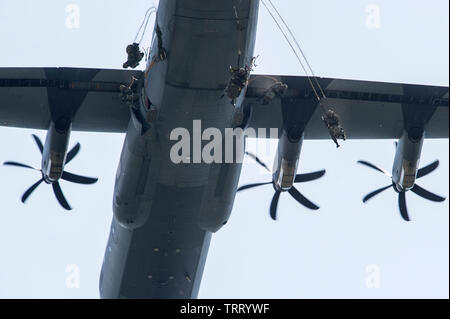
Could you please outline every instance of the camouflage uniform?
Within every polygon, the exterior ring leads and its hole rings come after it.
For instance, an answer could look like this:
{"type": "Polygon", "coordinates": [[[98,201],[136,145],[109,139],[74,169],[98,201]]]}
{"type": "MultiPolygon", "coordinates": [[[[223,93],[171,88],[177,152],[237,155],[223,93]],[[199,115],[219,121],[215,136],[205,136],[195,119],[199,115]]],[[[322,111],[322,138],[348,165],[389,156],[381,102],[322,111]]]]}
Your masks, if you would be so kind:
{"type": "Polygon", "coordinates": [[[127,46],[126,51],[128,55],[128,57],[127,61],[123,64],[123,68],[129,68],[127,67],[133,68],[133,69],[137,67],[144,56],[144,53],[140,51],[139,46],[139,44],[135,43],[132,44],[127,46]]]}
{"type": "Polygon", "coordinates": [[[264,96],[262,100],[262,104],[265,105],[271,103],[274,98],[276,97],[280,97],[280,98],[284,97],[285,94],[288,88],[289,87],[285,84],[281,82],[276,82],[275,84],[271,86],[264,96]]]}
{"type": "Polygon", "coordinates": [[[246,66],[247,67],[238,68],[230,67],[230,72],[232,76],[229,83],[225,89],[225,93],[229,98],[233,100],[233,101],[239,97],[242,91],[247,85],[250,74],[250,68],[246,66]]]}
{"type": "Polygon", "coordinates": [[[331,136],[337,147],[340,147],[337,140],[340,139],[346,140],[346,136],[344,130],[340,124],[340,120],[338,116],[333,110],[329,109],[322,118],[328,129],[331,136]]]}

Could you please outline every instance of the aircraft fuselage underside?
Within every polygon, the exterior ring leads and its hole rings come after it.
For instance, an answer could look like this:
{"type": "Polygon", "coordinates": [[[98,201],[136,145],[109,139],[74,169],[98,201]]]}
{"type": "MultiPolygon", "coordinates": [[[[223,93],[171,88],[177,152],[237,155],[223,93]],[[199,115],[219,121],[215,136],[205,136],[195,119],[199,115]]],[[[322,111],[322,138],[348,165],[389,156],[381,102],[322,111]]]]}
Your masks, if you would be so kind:
{"type": "Polygon", "coordinates": [[[145,94],[148,99],[147,109],[143,110],[142,118],[147,119],[149,114],[157,114],[148,123],[150,128],[145,132],[131,120],[128,129],[117,173],[114,194],[114,215],[100,279],[100,294],[104,298],[192,298],[197,296],[212,232],[216,231],[226,223],[231,213],[242,164],[236,163],[186,163],[174,164],[170,157],[170,150],[176,142],[170,139],[171,132],[177,128],[186,128],[193,137],[193,120],[201,120],[202,129],[211,127],[217,128],[223,133],[226,128],[230,128],[241,105],[245,92],[233,104],[227,96],[221,97],[230,79],[230,66],[249,65],[253,57],[259,1],[211,1],[171,0],[160,2],[156,24],[161,30],[163,47],[167,52],[167,59],[155,59],[159,55],[156,34],[145,76],[145,94]]]}

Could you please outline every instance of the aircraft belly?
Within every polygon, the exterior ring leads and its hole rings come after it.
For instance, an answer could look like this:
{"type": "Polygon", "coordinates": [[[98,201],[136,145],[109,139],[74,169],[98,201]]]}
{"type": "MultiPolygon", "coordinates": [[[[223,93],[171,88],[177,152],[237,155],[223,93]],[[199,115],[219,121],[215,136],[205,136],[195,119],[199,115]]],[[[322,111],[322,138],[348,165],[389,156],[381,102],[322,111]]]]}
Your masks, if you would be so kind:
{"type": "MultiPolygon", "coordinates": [[[[215,6],[209,5],[210,1],[175,1],[170,0],[159,10],[158,19],[163,35],[163,42],[168,54],[167,60],[158,63],[147,72],[146,85],[147,95],[158,114],[149,131],[143,134],[130,122],[117,174],[114,198],[114,217],[100,281],[100,293],[103,298],[193,298],[197,296],[212,232],[216,231],[227,222],[231,212],[241,168],[239,163],[224,164],[218,163],[208,164],[201,160],[196,164],[193,152],[186,163],[175,163],[170,155],[172,147],[179,141],[170,138],[174,129],[183,128],[189,132],[192,146],[195,136],[194,121],[200,120],[201,131],[209,127],[218,128],[223,134],[226,127],[231,127],[235,109],[228,98],[220,98],[230,77],[229,67],[236,64],[238,59],[238,47],[241,47],[242,61],[250,61],[253,53],[258,1],[251,0],[238,2],[239,12],[244,12],[247,29],[242,37],[238,31],[233,6],[222,1],[213,0],[215,6]],[[198,3],[203,3],[208,10],[198,11],[198,3]]],[[[200,140],[201,148],[208,142],[200,140]]]]}
{"type": "Polygon", "coordinates": [[[152,206],[152,213],[147,223],[142,227],[132,231],[121,226],[114,220],[106,254],[100,285],[102,298],[196,298],[209,245],[211,234],[199,228],[196,219],[201,201],[202,187],[184,187],[168,186],[159,184],[156,188],[155,200],[152,206]],[[122,251],[127,251],[126,256],[122,251]]]}

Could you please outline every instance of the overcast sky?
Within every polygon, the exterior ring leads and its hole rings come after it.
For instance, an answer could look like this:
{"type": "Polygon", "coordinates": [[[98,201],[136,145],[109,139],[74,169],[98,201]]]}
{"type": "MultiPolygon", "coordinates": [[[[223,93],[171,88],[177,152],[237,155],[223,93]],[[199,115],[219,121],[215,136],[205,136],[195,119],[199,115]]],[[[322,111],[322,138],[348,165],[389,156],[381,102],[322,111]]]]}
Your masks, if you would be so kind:
{"type": "MultiPolygon", "coordinates": [[[[429,202],[411,193],[406,194],[412,223],[406,223],[399,217],[396,192],[387,191],[365,205],[360,201],[365,194],[390,182],[383,175],[356,164],[357,159],[366,159],[390,171],[394,154],[393,140],[369,141],[348,141],[337,151],[332,141],[306,141],[301,156],[300,173],[327,168],[327,175],[320,180],[301,185],[301,192],[322,207],[313,213],[300,206],[286,194],[282,195],[279,207],[279,221],[275,223],[269,218],[268,210],[273,191],[271,185],[237,195],[230,222],[213,237],[200,291],[200,298],[346,298],[449,297],[449,227],[448,200],[440,204],[429,202]]],[[[41,176],[36,172],[0,166],[1,229],[0,234],[0,298],[98,298],[98,280],[112,216],[112,196],[115,174],[124,138],[123,134],[98,134],[73,132],[70,146],[79,141],[82,145],[81,154],[66,168],[74,173],[100,177],[95,186],[83,186],[60,182],[74,210],[68,214],[60,208],[48,184],[40,186],[24,206],[20,201],[21,194],[41,176]],[[80,272],[79,288],[67,288],[67,280],[74,268],[80,272]]],[[[449,4],[447,0],[349,1],[318,0],[312,1],[274,0],[300,41],[317,75],[328,77],[448,86],[449,72],[449,4]],[[379,10],[379,20],[372,15],[379,10]]],[[[72,0],[12,1],[0,0],[0,37],[3,49],[0,53],[0,67],[75,67],[120,68],[125,59],[125,48],[133,39],[146,10],[153,1],[72,0]],[[80,11],[79,25],[67,24],[67,16],[73,3],[80,11]]],[[[303,75],[292,53],[261,5],[256,52],[259,57],[255,73],[303,75]]],[[[40,155],[30,135],[35,132],[44,140],[45,132],[0,127],[0,162],[12,160],[40,166],[40,155]]],[[[421,162],[422,167],[438,158],[441,162],[440,169],[420,180],[420,185],[445,197],[449,195],[449,174],[448,139],[425,141],[421,162]]],[[[254,163],[247,163],[243,169],[240,184],[271,180],[254,163]]],[[[272,161],[276,142],[272,142],[272,155],[265,160],[272,161]]],[[[151,35],[150,26],[146,39],[148,44],[151,35]]]]}

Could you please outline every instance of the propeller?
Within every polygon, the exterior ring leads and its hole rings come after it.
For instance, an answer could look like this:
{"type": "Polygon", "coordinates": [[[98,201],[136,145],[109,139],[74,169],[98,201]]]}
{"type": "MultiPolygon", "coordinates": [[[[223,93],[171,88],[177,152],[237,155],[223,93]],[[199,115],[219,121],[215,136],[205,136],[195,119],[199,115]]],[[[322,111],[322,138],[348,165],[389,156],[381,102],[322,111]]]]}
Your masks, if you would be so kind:
{"type": "MultiPolygon", "coordinates": [[[[405,221],[410,221],[406,203],[406,191],[398,191],[393,181],[391,184],[380,188],[368,194],[363,198],[363,202],[365,203],[372,198],[386,190],[392,187],[399,195],[398,198],[398,202],[400,213],[402,217],[405,221]]],[[[415,184],[411,190],[414,193],[421,197],[431,201],[437,202],[441,202],[445,201],[445,198],[430,192],[415,184]]],[[[416,178],[418,179],[425,176],[429,174],[438,168],[439,164],[438,159],[436,161],[418,170],[417,176],[416,178]]],[[[392,175],[385,170],[378,167],[368,162],[360,160],[358,163],[373,169],[384,174],[392,179],[392,175]]]]}
{"type": "MultiPolygon", "coordinates": [[[[244,185],[238,188],[237,192],[257,187],[271,184],[274,186],[275,192],[272,198],[270,206],[270,216],[273,220],[277,220],[277,210],[280,197],[282,191],[276,189],[273,181],[269,181],[271,182],[255,183],[244,185]]],[[[287,191],[297,202],[306,207],[312,210],[318,210],[319,207],[301,194],[299,190],[293,186],[287,191]]],[[[320,178],[325,175],[325,170],[321,170],[316,172],[296,175],[294,183],[299,183],[312,181],[320,178]]],[[[246,155],[252,158],[260,165],[265,168],[269,172],[271,172],[267,165],[262,161],[255,155],[246,151],[246,155]]]]}
{"type": "MultiPolygon", "coordinates": [[[[39,180],[25,191],[21,199],[22,203],[25,203],[29,197],[37,188],[40,185],[45,181],[44,175],[41,169],[38,169],[28,165],[11,161],[9,161],[4,163],[5,166],[11,166],[30,169],[35,170],[41,172],[42,176],[39,180]]],[[[61,179],[74,183],[87,185],[96,183],[99,179],[97,178],[86,177],[70,173],[64,170],[61,179]]],[[[57,200],[62,207],[67,210],[72,210],[64,195],[60,186],[59,181],[57,181],[52,184],[53,191],[57,200]]],[[[81,147],[78,142],[68,153],[67,155],[65,164],[70,163],[76,156],[79,152],[81,147]]],[[[37,136],[33,134],[32,136],[41,154],[43,154],[43,145],[41,141],[37,136]]]]}

